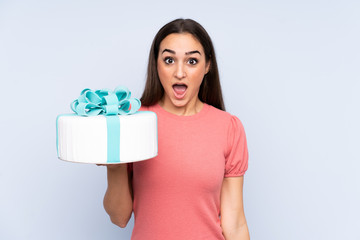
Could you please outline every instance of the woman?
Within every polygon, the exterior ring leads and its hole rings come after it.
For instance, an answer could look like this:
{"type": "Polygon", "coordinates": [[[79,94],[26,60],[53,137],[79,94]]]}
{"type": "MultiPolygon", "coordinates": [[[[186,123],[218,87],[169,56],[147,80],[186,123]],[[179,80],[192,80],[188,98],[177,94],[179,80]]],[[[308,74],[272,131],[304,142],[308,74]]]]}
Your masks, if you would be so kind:
{"type": "Polygon", "coordinates": [[[154,111],[158,117],[158,157],[129,165],[122,164],[107,166],[108,186],[104,199],[104,206],[113,223],[121,227],[125,227],[134,210],[135,222],[131,239],[154,240],[224,239],[229,240],[234,239],[241,240],[250,239],[243,208],[243,176],[247,168],[247,147],[244,129],[239,119],[225,112],[214,49],[210,38],[201,25],[190,19],[177,19],[162,27],[155,37],[150,52],[146,86],[141,101],[143,110],[154,111]]]}

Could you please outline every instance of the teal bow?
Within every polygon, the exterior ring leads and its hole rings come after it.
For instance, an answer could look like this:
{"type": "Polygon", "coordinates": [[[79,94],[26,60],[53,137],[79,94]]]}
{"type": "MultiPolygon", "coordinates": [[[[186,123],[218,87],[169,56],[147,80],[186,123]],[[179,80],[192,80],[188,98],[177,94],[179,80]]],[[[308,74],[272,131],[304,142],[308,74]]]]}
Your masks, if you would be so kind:
{"type": "Polygon", "coordinates": [[[126,87],[120,86],[113,91],[107,89],[103,89],[94,91],[87,88],[82,91],[78,99],[74,100],[71,104],[71,109],[77,114],[83,116],[108,115],[127,115],[135,113],[140,107],[141,103],[139,99],[135,98],[131,98],[131,93],[126,87]]]}

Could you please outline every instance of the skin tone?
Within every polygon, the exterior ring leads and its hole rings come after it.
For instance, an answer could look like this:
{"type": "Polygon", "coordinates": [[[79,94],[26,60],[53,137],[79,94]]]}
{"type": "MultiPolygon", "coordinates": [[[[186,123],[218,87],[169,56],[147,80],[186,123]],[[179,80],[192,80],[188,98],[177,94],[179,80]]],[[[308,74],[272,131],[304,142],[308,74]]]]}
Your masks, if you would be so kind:
{"type": "Polygon", "coordinates": [[[250,240],[249,232],[245,216],[243,204],[243,188],[244,176],[238,177],[228,177],[224,178],[222,186],[220,199],[221,204],[220,208],[221,216],[221,225],[224,236],[226,240],[250,240]]]}
{"type": "Polygon", "coordinates": [[[192,35],[188,33],[171,34],[164,38],[160,45],[159,56],[157,60],[157,68],[160,81],[164,89],[165,93],[159,104],[168,112],[178,115],[189,116],[197,113],[203,108],[203,103],[199,100],[198,95],[199,89],[205,74],[209,71],[210,64],[206,62],[205,54],[201,43],[192,35]]]}

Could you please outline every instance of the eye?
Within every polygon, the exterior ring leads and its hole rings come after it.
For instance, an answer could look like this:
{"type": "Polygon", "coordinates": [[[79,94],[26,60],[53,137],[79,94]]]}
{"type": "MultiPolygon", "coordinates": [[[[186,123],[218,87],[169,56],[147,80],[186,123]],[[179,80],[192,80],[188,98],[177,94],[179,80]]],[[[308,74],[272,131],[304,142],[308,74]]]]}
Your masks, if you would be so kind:
{"type": "Polygon", "coordinates": [[[189,64],[192,65],[196,65],[198,61],[196,61],[198,60],[194,58],[190,58],[188,61],[189,64]]]}
{"type": "Polygon", "coordinates": [[[166,64],[170,64],[174,63],[174,59],[170,57],[166,57],[164,60],[164,61],[166,64]]]}

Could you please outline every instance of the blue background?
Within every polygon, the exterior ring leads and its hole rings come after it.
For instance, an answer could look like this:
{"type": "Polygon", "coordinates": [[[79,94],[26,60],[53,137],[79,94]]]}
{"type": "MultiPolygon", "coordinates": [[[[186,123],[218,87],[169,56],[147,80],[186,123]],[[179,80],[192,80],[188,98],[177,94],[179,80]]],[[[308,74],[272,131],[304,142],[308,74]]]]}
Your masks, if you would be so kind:
{"type": "Polygon", "coordinates": [[[284,1],[279,0],[267,1],[109,1],[40,1],[8,1],[0,0],[0,79],[1,85],[0,151],[1,155],[0,178],[0,239],[130,239],[133,220],[124,230],[112,225],[101,204],[106,188],[106,169],[92,165],[63,162],[57,159],[55,141],[55,119],[58,114],[70,112],[70,102],[77,98],[83,88],[114,88],[119,85],[127,85],[135,97],[140,97],[144,86],[148,54],[153,37],[160,27],[169,21],[179,17],[192,18],[200,22],[209,32],[215,45],[227,110],[241,119],[245,127],[250,155],[249,169],[245,176],[244,196],[246,214],[252,240],[359,239],[360,165],[360,69],[360,1],[339,1],[322,0],[284,1]]]}

